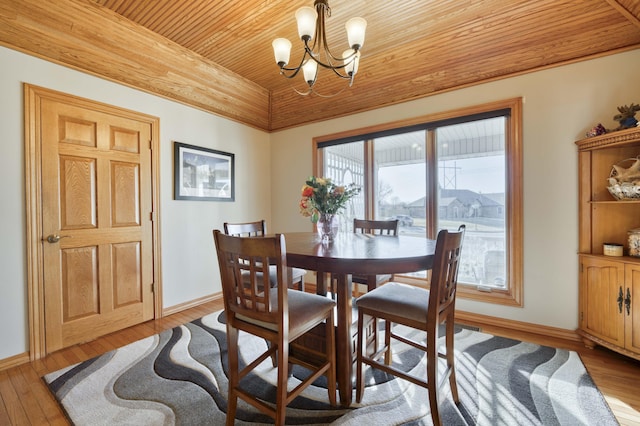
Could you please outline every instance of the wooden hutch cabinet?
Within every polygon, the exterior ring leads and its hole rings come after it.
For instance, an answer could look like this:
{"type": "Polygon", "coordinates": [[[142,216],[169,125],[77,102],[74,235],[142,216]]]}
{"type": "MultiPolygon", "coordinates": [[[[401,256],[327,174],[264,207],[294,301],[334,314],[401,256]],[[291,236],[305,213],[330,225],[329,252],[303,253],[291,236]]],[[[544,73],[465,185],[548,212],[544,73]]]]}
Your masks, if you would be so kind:
{"type": "Polygon", "coordinates": [[[612,166],[628,159],[640,156],[640,128],[637,127],[577,141],[579,160],[579,332],[588,348],[598,344],[636,359],[640,359],[640,257],[628,257],[627,231],[640,227],[640,199],[617,201],[607,189],[612,166]],[[623,244],[624,248],[623,256],[605,256],[603,248],[605,243],[623,244]]]}

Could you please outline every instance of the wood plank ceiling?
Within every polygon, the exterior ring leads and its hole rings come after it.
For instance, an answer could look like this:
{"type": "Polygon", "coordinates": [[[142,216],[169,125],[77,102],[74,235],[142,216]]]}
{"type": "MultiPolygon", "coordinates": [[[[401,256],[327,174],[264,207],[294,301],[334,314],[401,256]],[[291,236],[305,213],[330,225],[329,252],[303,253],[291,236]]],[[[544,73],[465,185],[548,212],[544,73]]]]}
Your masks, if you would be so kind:
{"type": "MultiPolygon", "coordinates": [[[[368,110],[484,82],[627,50],[640,48],[640,3],[636,0],[330,0],[332,15],[327,21],[329,43],[333,51],[340,52],[346,48],[344,24],[350,17],[362,16],[369,22],[359,70],[353,87],[332,98],[297,95],[290,86],[303,87],[302,77],[296,84],[279,76],[270,44],[275,37],[287,37],[293,44],[291,64],[301,57],[294,14],[298,7],[314,4],[311,0],[58,0],[54,3],[37,0],[0,0],[0,44],[139,88],[269,131],[278,130],[368,110]]],[[[339,91],[344,82],[321,70],[317,85],[324,94],[339,91]]]]}

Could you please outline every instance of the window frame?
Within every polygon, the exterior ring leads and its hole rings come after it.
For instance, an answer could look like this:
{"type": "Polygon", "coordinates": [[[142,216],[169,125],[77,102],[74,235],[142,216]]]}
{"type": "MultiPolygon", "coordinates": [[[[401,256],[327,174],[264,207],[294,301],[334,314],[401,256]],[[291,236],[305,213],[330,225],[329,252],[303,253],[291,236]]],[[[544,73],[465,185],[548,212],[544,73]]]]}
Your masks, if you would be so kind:
{"type": "MultiPolygon", "coordinates": [[[[313,172],[316,176],[324,170],[323,157],[320,152],[323,147],[334,144],[358,141],[364,141],[365,201],[365,216],[372,219],[373,211],[374,189],[371,167],[373,159],[373,145],[369,142],[374,137],[420,129],[427,130],[426,152],[427,172],[427,238],[435,238],[437,222],[437,159],[435,148],[435,127],[503,114],[506,118],[505,129],[505,205],[507,212],[505,225],[506,253],[506,264],[509,287],[505,289],[480,290],[475,286],[459,285],[457,291],[459,297],[472,300],[510,306],[523,307],[523,213],[522,108],[522,98],[514,98],[402,120],[312,138],[313,158],[313,172]]],[[[423,287],[429,285],[425,280],[397,275],[394,280],[423,287]]]]}

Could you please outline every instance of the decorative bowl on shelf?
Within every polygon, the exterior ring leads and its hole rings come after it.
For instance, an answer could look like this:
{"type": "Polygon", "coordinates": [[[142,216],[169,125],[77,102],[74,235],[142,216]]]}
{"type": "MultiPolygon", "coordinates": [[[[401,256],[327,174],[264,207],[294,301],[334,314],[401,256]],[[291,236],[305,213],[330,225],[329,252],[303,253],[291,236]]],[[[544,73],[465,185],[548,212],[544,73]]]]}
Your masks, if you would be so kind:
{"type": "Polygon", "coordinates": [[[613,166],[608,180],[609,184],[607,188],[612,196],[617,200],[640,200],[640,156],[624,160],[613,166]],[[628,168],[623,166],[630,164],[628,168]]]}
{"type": "Polygon", "coordinates": [[[624,182],[622,183],[618,183],[611,185],[607,188],[612,196],[617,200],[621,201],[626,200],[640,200],[640,186],[629,182],[624,182]]]}

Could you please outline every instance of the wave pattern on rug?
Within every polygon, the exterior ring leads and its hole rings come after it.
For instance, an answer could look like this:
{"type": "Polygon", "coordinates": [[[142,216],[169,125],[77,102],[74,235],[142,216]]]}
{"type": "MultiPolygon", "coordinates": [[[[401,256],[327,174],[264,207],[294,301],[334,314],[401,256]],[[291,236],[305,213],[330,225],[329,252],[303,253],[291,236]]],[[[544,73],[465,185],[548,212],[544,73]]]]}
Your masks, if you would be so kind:
{"type": "MultiPolygon", "coordinates": [[[[217,312],[190,323],[139,341],[85,362],[45,375],[45,380],[75,425],[216,425],[224,423],[227,403],[227,351],[223,313],[217,312]]],[[[541,346],[459,328],[456,334],[456,370],[460,399],[459,407],[454,406],[447,385],[440,405],[445,425],[616,425],[616,420],[575,352],[541,346]]],[[[319,379],[287,408],[287,424],[333,424],[337,425],[386,424],[431,425],[426,390],[376,370],[367,369],[364,400],[348,409],[328,405],[325,378],[319,379]]],[[[243,380],[243,384],[266,401],[275,403],[274,386],[276,371],[268,360],[243,380]]],[[[426,375],[424,362],[419,351],[412,348],[400,346],[393,363],[414,374],[426,375]]],[[[274,422],[239,399],[236,424],[250,425],[274,422]]],[[[265,346],[264,340],[241,333],[241,363],[251,361],[265,346]]],[[[295,367],[289,385],[292,389],[305,374],[305,369],[295,367]]]]}

